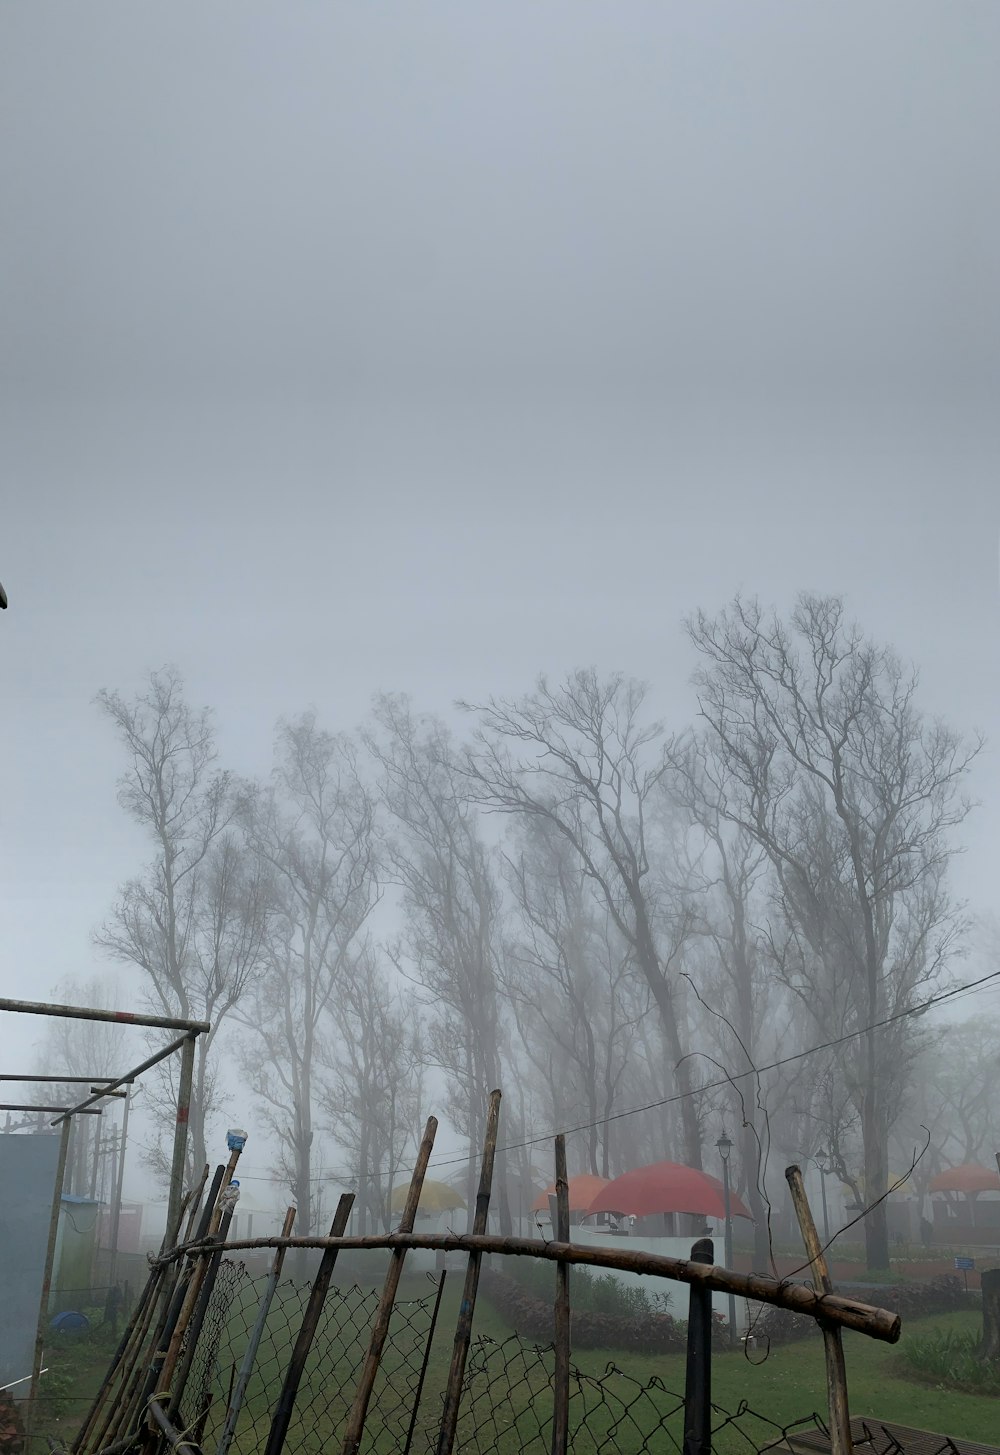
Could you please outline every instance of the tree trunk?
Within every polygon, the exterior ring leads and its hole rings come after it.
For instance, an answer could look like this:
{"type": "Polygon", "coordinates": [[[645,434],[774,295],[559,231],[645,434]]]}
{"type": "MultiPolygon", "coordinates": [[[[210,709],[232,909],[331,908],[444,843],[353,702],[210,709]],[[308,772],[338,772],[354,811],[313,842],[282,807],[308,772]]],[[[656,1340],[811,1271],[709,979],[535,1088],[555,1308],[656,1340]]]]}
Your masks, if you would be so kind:
{"type": "Polygon", "coordinates": [[[864,1189],[865,1205],[869,1207],[864,1219],[867,1270],[872,1271],[889,1270],[890,1264],[887,1206],[884,1198],[872,1206],[884,1193],[888,1184],[885,1139],[881,1129],[876,1085],[870,1083],[865,1090],[862,1109],[862,1133],[864,1148],[864,1189]]]}
{"type": "MultiPolygon", "coordinates": [[[[754,1252],[753,1271],[765,1274],[771,1273],[771,1253],[767,1222],[767,1210],[758,1183],[758,1164],[760,1153],[753,1126],[749,1125],[743,1128],[741,1152],[748,1204],[754,1220],[754,1252]]],[[[747,1110],[748,1120],[753,1116],[748,1105],[747,1110]]]]}
{"type": "Polygon", "coordinates": [[[981,1360],[995,1362],[1000,1360],[1000,1268],[982,1271],[981,1277],[983,1324],[981,1340],[976,1352],[981,1360]]]}

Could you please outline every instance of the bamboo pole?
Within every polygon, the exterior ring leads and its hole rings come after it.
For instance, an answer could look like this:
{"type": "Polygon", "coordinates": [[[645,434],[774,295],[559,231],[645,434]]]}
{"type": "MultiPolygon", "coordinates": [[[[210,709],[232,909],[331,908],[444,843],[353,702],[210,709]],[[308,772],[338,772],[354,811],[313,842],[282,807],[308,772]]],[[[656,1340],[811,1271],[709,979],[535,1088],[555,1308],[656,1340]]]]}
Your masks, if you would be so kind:
{"type": "Polygon", "coordinates": [[[264,1455],[280,1455],[287,1433],[297,1393],[307,1358],[313,1342],[341,1243],[343,1231],[347,1225],[355,1195],[347,1192],[341,1196],[332,1224],[330,1237],[325,1248],[318,1273],[313,1283],[307,1306],[272,1420],[264,1455]]]}
{"type": "MultiPolygon", "coordinates": [[[[201,1258],[193,1270],[185,1292],[184,1297],[157,1380],[157,1395],[165,1397],[170,1389],[182,1342],[193,1314],[202,1285],[215,1257],[214,1246],[212,1259],[201,1258]]],[[[212,1207],[207,1233],[214,1245],[225,1210],[223,1199],[235,1172],[243,1146],[238,1144],[232,1151],[212,1207]]]]}
{"type": "MultiPolygon", "coordinates": [[[[134,1388],[138,1363],[159,1299],[161,1283],[167,1280],[171,1267],[169,1263],[159,1262],[152,1266],[147,1284],[148,1296],[137,1303],[121,1346],[122,1351],[116,1369],[114,1360],[72,1448],[78,1454],[86,1448],[94,1433],[93,1448],[101,1449],[107,1442],[109,1428],[119,1422],[124,1410],[127,1389],[134,1388]],[[111,1388],[116,1379],[121,1383],[117,1400],[111,1398],[111,1388]],[[108,1406],[102,1425],[97,1424],[104,1405],[108,1406]]],[[[189,1202],[192,1206],[191,1223],[197,1209],[197,1201],[205,1179],[204,1175],[197,1188],[190,1189],[185,1196],[180,1212],[181,1220],[189,1202]]],[[[166,1228],[161,1246],[161,1254],[172,1245],[179,1229],[166,1228]]]]}
{"type": "Polygon", "coordinates": [[[84,1445],[88,1434],[111,1386],[121,1371],[136,1328],[140,1322],[150,1298],[154,1296],[154,1290],[162,1274],[162,1268],[152,1268],[127,1323],[103,1380],[70,1448],[72,1452],[79,1452],[84,1445]]]}
{"type": "MultiPolygon", "coordinates": [[[[357,1386],[353,1403],[348,1418],[342,1445],[342,1455],[356,1455],[360,1446],[367,1410],[387,1336],[393,1307],[407,1249],[403,1246],[393,1250],[372,1329],[368,1351],[357,1386]]],[[[418,1153],[399,1227],[401,1233],[412,1233],[422,1187],[438,1124],[433,1116],[428,1119],[418,1153]]]]}
{"type": "MultiPolygon", "coordinates": [[[[697,1264],[689,1260],[635,1251],[505,1236],[464,1234],[387,1234],[336,1238],[281,1238],[277,1236],[230,1241],[230,1251],[279,1247],[323,1250],[334,1245],[345,1251],[393,1248],[397,1246],[435,1251],[526,1256],[558,1262],[561,1258],[575,1265],[622,1270],[692,1284],[703,1284],[712,1290],[779,1307],[814,1318],[819,1317],[886,1343],[897,1343],[902,1323],[898,1314],[841,1295],[816,1293],[811,1287],[754,1273],[744,1275],[722,1267],[697,1264]]],[[[168,1257],[201,1256],[212,1250],[194,1243],[174,1250],[168,1257]]]]}
{"type": "MultiPolygon", "coordinates": [[[[188,1259],[185,1266],[179,1268],[174,1285],[164,1292],[162,1316],[153,1343],[153,1350],[142,1390],[137,1417],[141,1416],[142,1408],[151,1396],[160,1393],[164,1370],[175,1329],[186,1307],[189,1313],[188,1295],[195,1277],[204,1277],[205,1260],[188,1259]]],[[[201,1211],[197,1241],[213,1234],[217,1226],[214,1222],[216,1206],[226,1172],[226,1165],[219,1164],[214,1175],[210,1190],[201,1211]]],[[[173,1226],[179,1226],[179,1217],[173,1226]]]]}
{"type": "Polygon", "coordinates": [[[181,1447],[191,1455],[203,1455],[200,1446],[186,1436],[185,1432],[175,1427],[157,1399],[153,1397],[147,1402],[151,1418],[172,1449],[181,1447]]]}
{"type": "MultiPolygon", "coordinates": [[[[853,1445],[851,1432],[846,1369],[840,1329],[820,1314],[816,1318],[823,1335],[826,1367],[830,1425],[831,1455],[852,1455],[853,1445]]],[[[810,1265],[824,1295],[832,1294],[833,1287],[824,1253],[806,1196],[801,1169],[794,1165],[786,1168],[786,1176],[810,1265]]]]}
{"type": "Polygon", "coordinates": [[[205,1260],[202,1265],[206,1269],[192,1316],[186,1331],[186,1341],[172,1381],[168,1408],[171,1415],[180,1417],[181,1404],[203,1325],[224,1253],[226,1236],[231,1224],[233,1214],[230,1208],[224,1212],[217,1234],[218,1246],[211,1259],[205,1260]]]}
{"type": "MultiPolygon", "coordinates": [[[[555,1349],[553,1403],[552,1455],[566,1455],[568,1446],[570,1365],[570,1264],[561,1259],[556,1266],[556,1293],[554,1311],[554,1336],[555,1349]]],[[[570,1236],[570,1222],[565,1137],[561,1132],[555,1139],[555,1216],[554,1231],[559,1242],[568,1243],[570,1236]]]]}
{"type": "MultiPolygon", "coordinates": [[[[454,1444],[465,1368],[471,1333],[483,1249],[470,1242],[467,1271],[456,1329],[451,1362],[446,1387],[436,1455],[451,1455],[454,1444]]],[[[500,1090],[493,1090],[489,1096],[481,1172],[473,1223],[473,1238],[480,1238],[486,1232],[498,1130],[501,1095],[500,1090]]]]}

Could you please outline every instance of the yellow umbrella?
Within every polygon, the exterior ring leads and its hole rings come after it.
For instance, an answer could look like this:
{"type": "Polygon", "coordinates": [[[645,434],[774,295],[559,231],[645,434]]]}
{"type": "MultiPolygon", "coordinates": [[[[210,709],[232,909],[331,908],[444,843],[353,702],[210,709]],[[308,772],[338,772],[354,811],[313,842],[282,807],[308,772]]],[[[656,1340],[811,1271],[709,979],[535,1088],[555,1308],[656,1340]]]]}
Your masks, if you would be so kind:
{"type": "MultiPolygon", "coordinates": [[[[429,1179],[423,1181],[418,1207],[423,1213],[437,1213],[457,1209],[464,1209],[467,1205],[464,1199],[456,1189],[446,1183],[429,1179]]],[[[390,1204],[392,1212],[400,1212],[404,1208],[409,1191],[409,1184],[402,1184],[393,1190],[390,1204]]]]}

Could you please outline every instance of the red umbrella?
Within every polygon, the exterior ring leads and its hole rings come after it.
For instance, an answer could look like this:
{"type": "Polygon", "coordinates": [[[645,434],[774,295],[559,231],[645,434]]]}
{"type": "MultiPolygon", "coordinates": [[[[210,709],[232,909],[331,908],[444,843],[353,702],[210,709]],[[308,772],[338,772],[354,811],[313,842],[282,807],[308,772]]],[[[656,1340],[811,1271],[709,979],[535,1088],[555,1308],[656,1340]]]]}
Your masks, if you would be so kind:
{"type": "MultiPolygon", "coordinates": [[[[587,1206],[588,1214],[607,1212],[639,1216],[657,1213],[681,1212],[724,1218],[725,1212],[723,1183],[714,1176],[683,1165],[664,1161],[638,1168],[624,1174],[606,1185],[587,1206]]],[[[731,1215],[747,1218],[753,1217],[738,1196],[730,1193],[731,1215]]]]}
{"type": "Polygon", "coordinates": [[[967,1194],[975,1194],[985,1191],[1000,1191],[1000,1177],[996,1171],[977,1164],[964,1164],[938,1174],[928,1183],[928,1191],[933,1192],[955,1192],[967,1194]]]}
{"type": "MultiPolygon", "coordinates": [[[[582,1174],[568,1178],[569,1208],[570,1212],[581,1212],[588,1208],[591,1201],[608,1183],[607,1179],[591,1174],[582,1174]]],[[[554,1197],[556,1190],[554,1181],[545,1191],[538,1196],[532,1206],[532,1211],[549,1212],[549,1195],[554,1197]]]]}

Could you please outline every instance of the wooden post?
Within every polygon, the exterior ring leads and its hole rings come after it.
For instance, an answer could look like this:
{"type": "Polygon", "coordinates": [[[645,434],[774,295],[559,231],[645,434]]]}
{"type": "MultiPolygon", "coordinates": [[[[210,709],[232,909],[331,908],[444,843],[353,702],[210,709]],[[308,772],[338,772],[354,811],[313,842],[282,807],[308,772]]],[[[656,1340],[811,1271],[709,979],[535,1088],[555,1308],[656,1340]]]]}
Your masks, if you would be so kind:
{"type": "MultiPolygon", "coordinates": [[[[851,1432],[846,1371],[840,1327],[818,1315],[817,1320],[823,1334],[826,1366],[830,1423],[831,1455],[852,1455],[853,1445],[851,1432]]],[[[829,1295],[834,1290],[823,1250],[807,1199],[801,1169],[794,1165],[785,1169],[795,1211],[818,1291],[829,1295]]]]}
{"type": "MultiPolygon", "coordinates": [[[[451,1455],[454,1446],[465,1366],[469,1346],[482,1254],[474,1249],[469,1254],[466,1276],[454,1340],[452,1356],[446,1387],[436,1455],[451,1455]]],[[[500,1090],[494,1090],[489,1097],[481,1172],[473,1223],[473,1237],[486,1232],[498,1130],[501,1095],[500,1090]]]]}
{"type": "MultiPolygon", "coordinates": [[[[372,1329],[368,1353],[360,1376],[345,1432],[342,1448],[343,1455],[356,1455],[360,1445],[368,1406],[384,1347],[406,1251],[405,1247],[393,1250],[372,1329]]],[[[433,1116],[428,1119],[416,1162],[399,1227],[401,1233],[412,1232],[422,1187],[438,1124],[433,1116]]]]}
{"type": "MultiPolygon", "coordinates": [[[[556,1292],[554,1312],[554,1342],[555,1350],[553,1404],[552,1455],[567,1455],[570,1376],[570,1269],[568,1261],[560,1260],[556,1266],[556,1292]]],[[[555,1137],[555,1237],[559,1243],[568,1243],[570,1238],[570,1225],[565,1136],[560,1134],[555,1137]]]]}

